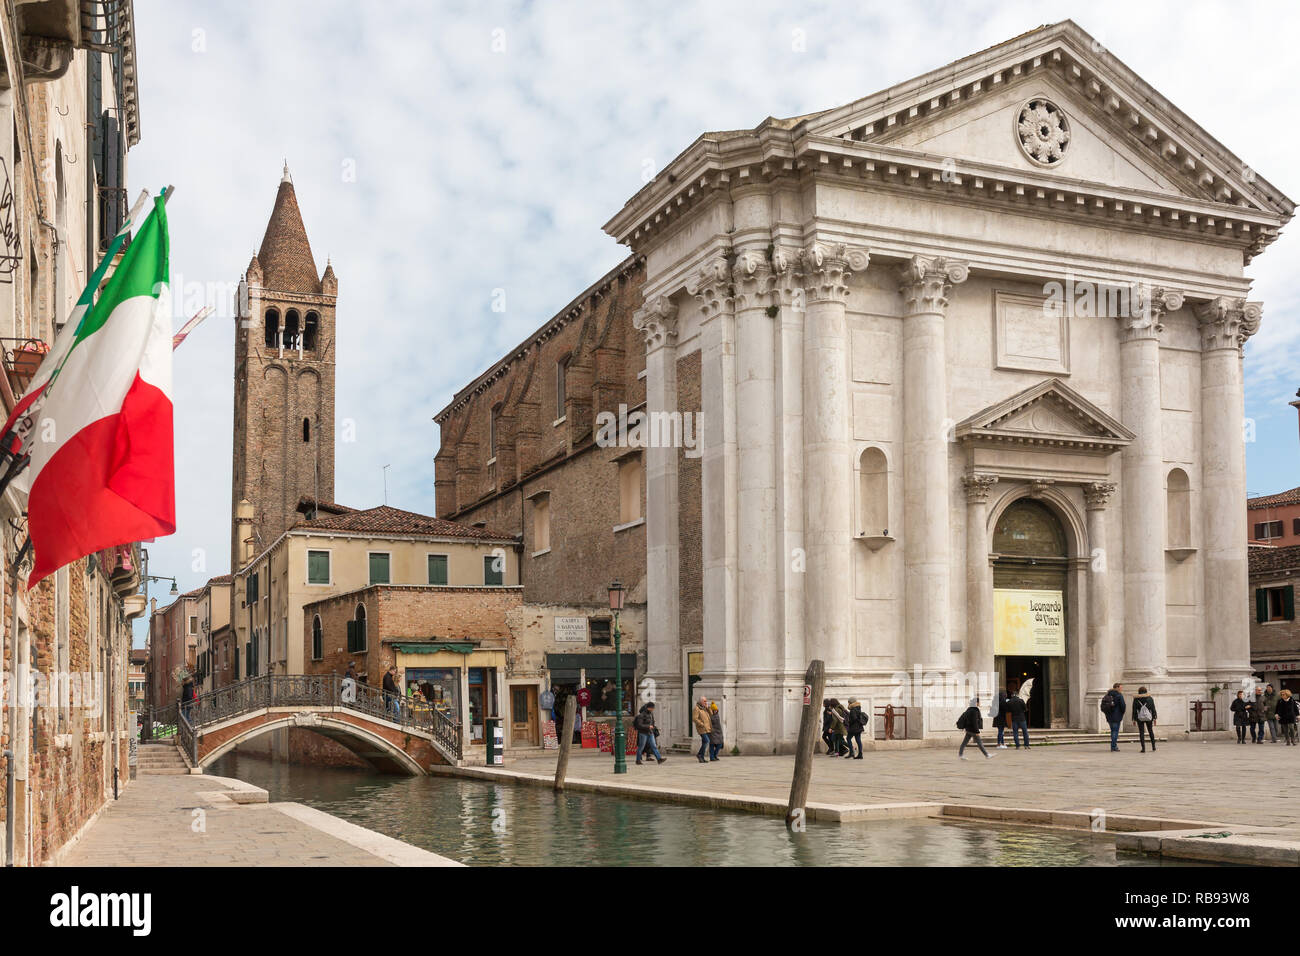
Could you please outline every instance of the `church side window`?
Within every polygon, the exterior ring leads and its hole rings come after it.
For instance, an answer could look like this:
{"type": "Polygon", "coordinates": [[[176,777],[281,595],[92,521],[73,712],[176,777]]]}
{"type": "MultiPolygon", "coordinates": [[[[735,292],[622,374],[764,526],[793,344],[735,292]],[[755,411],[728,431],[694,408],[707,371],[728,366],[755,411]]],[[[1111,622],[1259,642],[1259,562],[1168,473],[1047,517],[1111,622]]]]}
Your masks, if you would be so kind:
{"type": "Polygon", "coordinates": [[[313,311],[308,311],[305,316],[303,330],[303,349],[309,351],[314,351],[317,346],[317,337],[319,325],[319,317],[317,312],[313,311]]]}

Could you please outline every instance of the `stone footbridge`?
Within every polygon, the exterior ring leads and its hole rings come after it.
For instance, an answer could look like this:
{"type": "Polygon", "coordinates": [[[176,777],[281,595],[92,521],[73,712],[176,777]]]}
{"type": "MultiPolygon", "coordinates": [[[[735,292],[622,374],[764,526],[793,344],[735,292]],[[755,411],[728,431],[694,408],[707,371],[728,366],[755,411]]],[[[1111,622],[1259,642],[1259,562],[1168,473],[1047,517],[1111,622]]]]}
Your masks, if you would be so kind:
{"type": "Polygon", "coordinates": [[[233,684],[153,715],[153,736],[158,736],[159,725],[174,724],[177,743],[193,768],[201,769],[240,744],[276,729],[303,728],[334,740],[379,770],[416,775],[426,773],[431,765],[457,765],[462,763],[461,727],[437,711],[336,675],[262,675],[233,684]]]}

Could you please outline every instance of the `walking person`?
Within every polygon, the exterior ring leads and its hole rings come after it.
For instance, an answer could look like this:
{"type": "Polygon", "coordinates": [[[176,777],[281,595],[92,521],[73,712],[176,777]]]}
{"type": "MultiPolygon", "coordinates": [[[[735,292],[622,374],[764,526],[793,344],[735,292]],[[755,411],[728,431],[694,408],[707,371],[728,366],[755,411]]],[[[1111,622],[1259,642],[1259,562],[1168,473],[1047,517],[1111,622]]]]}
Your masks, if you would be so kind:
{"type": "Polygon", "coordinates": [[[980,730],[982,729],[983,719],[978,706],[979,702],[978,697],[972,697],[968,707],[958,719],[956,727],[965,731],[965,735],[959,747],[958,755],[960,759],[965,760],[969,759],[963,754],[966,746],[973,740],[986,759],[993,757],[985,748],[980,737],[980,730]]]}
{"type": "Polygon", "coordinates": [[[822,704],[823,708],[822,717],[822,733],[821,738],[826,747],[827,756],[833,756],[832,739],[831,729],[832,717],[831,708],[829,699],[824,699],[822,704]]]}
{"type": "Polygon", "coordinates": [[[1285,744],[1289,746],[1295,746],[1297,742],[1297,720],[1300,716],[1300,703],[1293,698],[1290,690],[1282,689],[1276,708],[1276,717],[1280,725],[1281,731],[1285,744]]]}
{"type": "Polygon", "coordinates": [[[849,704],[848,718],[846,724],[849,746],[849,756],[855,759],[863,759],[863,748],[861,736],[867,725],[867,718],[862,711],[860,703],[857,699],[850,699],[849,704]],[[856,740],[857,754],[853,754],[853,744],[856,740]]]}
{"type": "Polygon", "coordinates": [[[357,675],[354,663],[350,661],[341,683],[341,690],[340,694],[342,703],[355,703],[357,695],[357,675]]]}
{"type": "Polygon", "coordinates": [[[657,746],[657,737],[659,732],[654,719],[654,702],[648,702],[641,707],[633,722],[633,726],[638,734],[638,739],[635,763],[639,766],[643,764],[643,754],[651,754],[660,765],[668,759],[662,756],[657,746]]]}
{"type": "Polygon", "coordinates": [[[1270,732],[1270,743],[1276,743],[1278,738],[1278,723],[1276,711],[1276,706],[1280,699],[1271,683],[1266,685],[1264,696],[1264,716],[1270,732]]]}
{"type": "Polygon", "coordinates": [[[705,755],[709,745],[712,726],[712,719],[709,709],[709,703],[707,699],[701,698],[698,702],[692,714],[693,725],[696,732],[700,737],[700,748],[697,754],[698,761],[702,763],[708,762],[705,755]]]}
{"type": "Polygon", "coordinates": [[[1100,705],[1101,710],[1105,714],[1110,730],[1110,748],[1112,752],[1119,752],[1118,737],[1123,718],[1126,711],[1126,704],[1122,692],[1122,683],[1116,682],[1103,698],[1100,705]]]}
{"type": "Polygon", "coordinates": [[[709,734],[710,743],[709,748],[709,761],[717,761],[724,744],[724,736],[719,708],[716,701],[712,701],[709,708],[711,724],[709,734]]]}
{"type": "Polygon", "coordinates": [[[1157,716],[1156,706],[1146,687],[1141,685],[1137,695],[1133,700],[1133,719],[1137,726],[1142,752],[1146,751],[1144,732],[1149,737],[1152,751],[1156,751],[1156,744],[1154,734],[1154,726],[1157,716]]]}
{"type": "Polygon", "coordinates": [[[837,756],[848,756],[846,716],[841,705],[837,699],[833,698],[830,701],[831,723],[832,753],[837,756]]]}
{"type": "Polygon", "coordinates": [[[1007,749],[1004,739],[1005,730],[1009,722],[1009,713],[1007,705],[1010,695],[1006,689],[998,688],[995,712],[991,714],[993,725],[997,730],[997,749],[1007,749]]]}
{"type": "Polygon", "coordinates": [[[1015,749],[1020,749],[1020,741],[1023,736],[1025,750],[1029,748],[1027,702],[1018,693],[1009,695],[1005,705],[1009,716],[1015,749]]]}
{"type": "Polygon", "coordinates": [[[1250,721],[1250,708],[1244,697],[1244,691],[1239,690],[1230,706],[1230,710],[1233,715],[1233,723],[1237,733],[1237,741],[1240,745],[1245,743],[1246,728],[1250,721]]]}
{"type": "Polygon", "coordinates": [[[1263,686],[1257,686],[1247,700],[1250,721],[1249,726],[1252,743],[1262,743],[1263,733],[1263,720],[1261,714],[1262,707],[1261,700],[1263,693],[1263,686]]]}
{"type": "Polygon", "coordinates": [[[387,706],[393,713],[394,720],[400,722],[402,701],[400,692],[396,680],[397,670],[396,666],[390,666],[385,673],[382,682],[382,689],[387,706]]]}

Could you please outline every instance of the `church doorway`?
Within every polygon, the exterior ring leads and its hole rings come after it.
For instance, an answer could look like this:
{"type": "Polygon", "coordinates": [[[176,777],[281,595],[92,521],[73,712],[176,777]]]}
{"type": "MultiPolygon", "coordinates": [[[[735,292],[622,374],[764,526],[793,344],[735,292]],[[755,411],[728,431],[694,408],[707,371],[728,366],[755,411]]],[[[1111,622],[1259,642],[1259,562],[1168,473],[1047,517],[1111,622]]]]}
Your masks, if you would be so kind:
{"type": "Polygon", "coordinates": [[[1014,694],[1030,679],[1029,726],[1039,728],[1070,726],[1067,654],[1068,645],[1066,596],[1070,546],[1062,523],[1048,505],[1036,499],[1022,498],[1009,505],[997,519],[993,537],[994,639],[995,664],[1002,686],[1014,694]]]}

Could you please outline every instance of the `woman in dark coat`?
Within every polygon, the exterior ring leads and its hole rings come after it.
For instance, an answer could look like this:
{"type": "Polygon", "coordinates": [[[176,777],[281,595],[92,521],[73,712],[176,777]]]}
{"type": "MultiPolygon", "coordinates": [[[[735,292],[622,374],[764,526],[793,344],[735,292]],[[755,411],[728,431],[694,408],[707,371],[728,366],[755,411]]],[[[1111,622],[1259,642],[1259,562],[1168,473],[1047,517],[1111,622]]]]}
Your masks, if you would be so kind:
{"type": "Polygon", "coordinates": [[[838,699],[832,698],[829,702],[831,743],[833,755],[844,756],[848,755],[846,715],[838,699]]]}
{"type": "Polygon", "coordinates": [[[1300,704],[1292,696],[1290,690],[1283,689],[1276,705],[1276,715],[1286,745],[1296,745],[1297,731],[1297,718],[1300,718],[1300,704]]]}
{"type": "Polygon", "coordinates": [[[831,732],[832,716],[830,703],[830,699],[823,699],[822,732],[821,738],[826,746],[828,756],[834,756],[835,752],[832,746],[832,736],[831,732]]]}
{"type": "Polygon", "coordinates": [[[710,711],[711,727],[709,735],[709,761],[715,761],[719,759],[718,755],[722,750],[724,742],[724,737],[720,712],[716,701],[710,703],[710,711]]]}
{"type": "Polygon", "coordinates": [[[861,736],[867,725],[867,718],[862,712],[860,702],[852,698],[849,702],[849,707],[846,724],[849,747],[849,751],[846,757],[852,757],[856,759],[862,759],[863,751],[861,736]],[[856,740],[857,746],[857,753],[853,754],[853,744],[856,740]]]}
{"type": "Polygon", "coordinates": [[[1229,707],[1233,717],[1233,723],[1236,729],[1239,744],[1245,744],[1246,727],[1250,724],[1250,705],[1244,698],[1244,691],[1239,691],[1229,707]]]}

